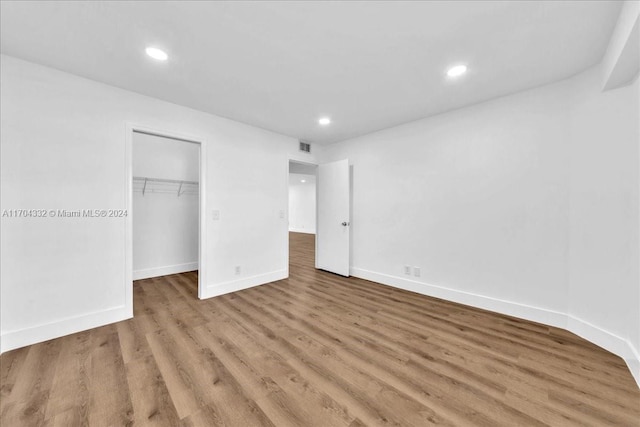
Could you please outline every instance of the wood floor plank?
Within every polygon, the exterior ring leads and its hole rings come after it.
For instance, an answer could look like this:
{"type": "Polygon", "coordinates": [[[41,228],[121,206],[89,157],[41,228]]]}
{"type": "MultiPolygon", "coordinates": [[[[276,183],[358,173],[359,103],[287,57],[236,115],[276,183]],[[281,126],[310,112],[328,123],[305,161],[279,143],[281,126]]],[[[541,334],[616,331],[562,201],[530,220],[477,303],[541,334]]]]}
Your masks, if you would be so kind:
{"type": "Polygon", "coordinates": [[[247,392],[213,351],[198,339],[194,331],[183,324],[168,325],[168,331],[173,334],[176,342],[184,351],[188,360],[194,362],[184,366],[194,380],[195,389],[207,402],[208,406],[214,408],[226,425],[261,425],[268,426],[273,424],[247,392]]]}
{"type": "MultiPolygon", "coordinates": [[[[329,394],[349,407],[352,413],[361,418],[366,423],[373,425],[402,425],[395,415],[393,411],[389,412],[388,408],[382,408],[375,404],[374,398],[380,389],[375,383],[358,384],[358,377],[345,379],[340,375],[336,374],[332,369],[327,369],[317,362],[317,357],[300,348],[293,342],[305,339],[303,335],[296,335],[291,338],[282,339],[273,331],[266,327],[262,323],[251,318],[244,318],[241,313],[234,313],[233,308],[228,313],[248,332],[253,339],[265,342],[268,347],[275,346],[278,350],[296,370],[300,371],[307,380],[316,383],[329,394]],[[362,391],[361,387],[370,388],[370,395],[362,391]]],[[[229,304],[221,304],[224,309],[229,304]]]]}
{"type": "MultiPolygon", "coordinates": [[[[546,412],[542,406],[547,402],[548,390],[533,385],[531,381],[520,376],[516,377],[513,372],[506,374],[500,365],[492,364],[493,358],[484,360],[484,364],[476,363],[479,354],[475,351],[472,357],[465,358],[459,357],[462,349],[456,346],[452,349],[442,348],[435,345],[433,337],[419,340],[411,340],[409,336],[400,329],[394,328],[389,335],[384,335],[380,331],[389,332],[388,327],[368,316],[359,315],[353,324],[358,327],[352,332],[345,327],[350,323],[346,321],[354,312],[337,311],[334,316],[331,306],[326,305],[321,308],[322,316],[311,312],[309,316],[314,318],[315,322],[323,324],[325,318],[331,317],[336,321],[331,324],[333,329],[340,328],[344,331],[340,337],[348,337],[354,333],[360,337],[359,342],[352,342],[351,348],[361,344],[371,349],[377,349],[378,353],[385,352],[385,343],[391,345],[386,350],[387,355],[393,352],[403,354],[408,357],[412,354],[436,355],[429,358],[429,362],[438,363],[438,371],[449,374],[458,381],[477,385],[481,387],[489,385],[495,389],[494,397],[500,397],[505,391],[504,387],[496,386],[482,374],[489,366],[496,382],[503,378],[512,384],[511,390],[520,390],[529,397],[518,406],[528,409],[522,411],[537,416],[546,412]],[[391,336],[405,338],[401,341],[393,340],[391,336]],[[373,329],[364,327],[367,324],[373,322],[373,329]],[[474,370],[482,373],[475,375],[474,370]],[[372,341],[366,341],[369,335],[372,341]]],[[[257,299],[258,301],[274,307],[283,306],[286,301],[297,300],[304,302],[309,301],[306,297],[301,298],[293,293],[288,293],[280,287],[272,287],[267,290],[263,288],[256,288],[256,292],[268,293],[268,299],[257,299]],[[280,298],[273,291],[286,295],[280,298]],[[274,305],[268,301],[281,303],[274,305]]],[[[629,413],[628,407],[617,402],[609,400],[605,396],[583,393],[583,401],[595,402],[610,411],[619,411],[629,413]]],[[[549,418],[558,423],[566,420],[566,414],[562,413],[556,417],[550,414],[549,418]]],[[[287,306],[287,312],[295,313],[299,311],[287,306]]],[[[428,369],[423,364],[422,369],[428,369]]]]}
{"type": "MultiPolygon", "coordinates": [[[[413,384],[413,388],[404,386],[412,382],[411,378],[417,373],[415,372],[404,375],[402,381],[397,380],[403,365],[391,366],[393,359],[389,360],[382,357],[375,360],[371,355],[382,355],[378,352],[358,352],[354,354],[349,350],[350,346],[337,346],[332,354],[338,359],[331,364],[333,368],[345,365],[352,367],[361,366],[369,372],[373,374],[376,379],[383,380],[385,384],[393,388],[381,388],[378,392],[390,399],[394,399],[396,403],[388,406],[399,407],[404,403],[420,400],[420,396],[425,393],[426,387],[413,384]]],[[[326,352],[329,347],[322,347],[329,344],[337,338],[300,319],[295,319],[291,321],[302,331],[310,337],[309,343],[316,346],[309,353],[326,352]]],[[[428,403],[419,412],[416,408],[408,413],[420,413],[427,418],[415,421],[418,425],[428,423],[447,424],[446,420],[439,416],[432,410],[427,407],[428,403]]],[[[497,403],[489,398],[476,405],[478,409],[483,408],[491,412],[491,404],[497,403]]],[[[287,314],[280,319],[270,318],[268,323],[272,324],[278,321],[287,322],[287,314]]],[[[478,411],[474,413],[476,424],[480,424],[482,412],[478,411]]],[[[496,421],[485,418],[484,425],[495,425],[496,421]]],[[[449,412],[449,416],[453,416],[461,411],[459,407],[449,412]]],[[[503,418],[509,413],[511,408],[502,408],[503,418]]],[[[518,421],[527,420],[526,415],[519,413],[518,421]]],[[[482,394],[477,388],[469,398],[482,394]]],[[[251,312],[258,312],[262,310],[255,306],[251,312]]],[[[535,420],[528,420],[530,425],[535,425],[535,420]]],[[[441,406],[440,413],[445,412],[441,406]]],[[[243,301],[247,304],[252,304],[248,301],[243,301]]],[[[265,303],[260,305],[265,308],[265,303]]],[[[346,337],[342,333],[341,338],[346,337]]],[[[289,308],[286,313],[289,314],[289,308]]]]}
{"type": "Polygon", "coordinates": [[[20,375],[16,382],[3,407],[3,411],[0,415],[1,425],[29,426],[44,425],[47,404],[56,369],[56,363],[60,353],[62,340],[52,340],[31,346],[26,354],[25,360],[20,370],[20,375]]]}
{"type": "MultiPolygon", "coordinates": [[[[336,323],[325,323],[318,319],[312,324],[300,318],[291,320],[302,327],[316,339],[326,345],[330,345],[339,336],[343,345],[335,348],[336,353],[352,364],[366,366],[367,371],[374,373],[377,377],[393,387],[425,405],[425,414],[428,406],[437,407],[438,417],[432,409],[429,421],[440,424],[447,424],[443,416],[462,422],[461,415],[465,414],[465,409],[472,413],[474,424],[479,425],[495,425],[499,422],[491,417],[492,412],[505,414],[514,411],[509,407],[503,407],[501,411],[496,412],[492,406],[499,406],[499,402],[487,395],[479,388],[473,388],[465,391],[458,383],[458,393],[460,398],[467,391],[466,402],[468,406],[456,405],[457,401],[447,400],[424,399],[425,394],[432,396],[438,391],[442,394],[443,390],[433,386],[434,382],[422,382],[418,380],[420,373],[424,374],[430,370],[427,366],[408,363],[409,359],[398,359],[391,350],[387,351],[381,351],[384,346],[379,342],[370,343],[369,349],[374,351],[367,351],[367,347],[362,339],[352,339],[350,333],[336,323]],[[472,399],[477,400],[475,408],[469,404],[472,399]],[[482,394],[486,395],[484,399],[475,399],[482,394]],[[362,351],[352,350],[359,347],[363,347],[362,351]],[[319,324],[324,324],[324,329],[318,327],[319,324]],[[337,335],[332,335],[330,331],[335,331],[337,335]]],[[[274,305],[265,301],[262,305],[281,312],[286,319],[291,312],[290,308],[285,312],[274,305]]],[[[440,381],[444,380],[453,383],[457,383],[453,378],[444,376],[437,372],[432,372],[440,381]]],[[[527,419],[526,415],[518,413],[517,420],[527,419]]],[[[528,420],[530,425],[534,425],[536,420],[528,420]]],[[[499,392],[506,391],[502,387],[499,392]]],[[[474,373],[468,371],[467,375],[474,373]]],[[[259,298],[255,301],[261,302],[259,298]]]]}
{"type": "Polygon", "coordinates": [[[161,327],[155,328],[149,327],[149,323],[144,323],[152,318],[152,315],[141,315],[131,321],[119,322],[116,325],[120,342],[123,361],[126,364],[134,360],[148,357],[151,353],[146,337],[146,333],[155,330],[161,329],[161,327]]]}
{"type": "Polygon", "coordinates": [[[216,411],[208,405],[204,405],[201,409],[190,415],[181,420],[180,426],[187,427],[198,427],[209,426],[213,427],[220,426],[225,426],[224,422],[216,411]]]}
{"type": "Polygon", "coordinates": [[[198,275],[195,271],[134,282],[134,319],[1,354],[0,359],[0,425],[5,426],[240,426],[446,426],[619,426],[640,427],[640,391],[622,359],[567,331],[354,278],[345,278],[314,269],[314,235],[290,233],[290,279],[206,300],[198,300],[198,275]]]}
{"type": "Polygon", "coordinates": [[[163,378],[153,356],[151,354],[141,358],[137,358],[126,364],[126,369],[129,388],[131,396],[134,418],[134,425],[164,426],[169,425],[178,425],[180,420],[174,406],[163,378]]]}
{"type": "Polygon", "coordinates": [[[53,424],[67,423],[67,425],[87,425],[89,421],[89,391],[92,387],[91,331],[84,331],[60,339],[61,351],[59,356],[60,360],[68,360],[74,363],[61,363],[57,364],[54,378],[46,408],[46,419],[56,420],[53,424]]]}
{"type": "Polygon", "coordinates": [[[162,375],[163,379],[166,384],[174,406],[179,418],[183,419],[199,411],[202,407],[206,406],[206,402],[194,390],[195,386],[191,385],[195,382],[183,366],[190,361],[180,358],[180,353],[175,342],[167,335],[165,331],[158,331],[147,335],[147,339],[151,348],[153,356],[162,375]]]}
{"type": "Polygon", "coordinates": [[[270,359],[267,352],[250,352],[249,356],[227,337],[217,332],[216,324],[207,324],[195,330],[196,334],[220,359],[234,377],[245,386],[246,392],[250,398],[254,400],[271,421],[278,426],[295,426],[304,424],[304,420],[309,418],[305,407],[299,405],[274,381],[273,376],[278,375],[268,363],[270,359]]]}
{"type": "MultiPolygon", "coordinates": [[[[361,333],[361,325],[357,324],[357,328],[351,330],[341,316],[334,317],[335,322],[324,322],[324,318],[330,317],[326,307],[322,311],[322,316],[311,313],[307,314],[313,319],[313,325],[298,318],[297,323],[306,323],[308,328],[312,329],[319,325],[324,325],[324,331],[320,331],[320,339],[325,336],[324,342],[328,343],[337,338],[327,335],[325,331],[335,331],[343,342],[342,353],[352,353],[356,360],[360,360],[364,363],[374,363],[373,369],[377,369],[384,377],[389,371],[402,380],[397,382],[394,378],[386,380],[420,399],[427,389],[433,395],[438,387],[436,382],[420,382],[417,378],[424,379],[424,373],[433,372],[434,368],[423,363],[410,362],[412,354],[419,354],[414,348],[405,346],[409,351],[403,349],[404,344],[385,337],[379,334],[371,340],[361,333]],[[362,351],[352,350],[361,347],[362,351]]],[[[459,404],[459,400],[446,400],[430,403],[439,404],[439,413],[449,413],[450,418],[458,418],[467,411],[473,410],[473,421],[477,425],[481,424],[481,414],[485,414],[485,425],[495,425],[497,421],[491,419],[489,414],[509,412],[509,407],[504,407],[497,411],[491,406],[500,403],[496,399],[505,394],[506,388],[466,368],[461,364],[449,364],[443,359],[436,357],[429,357],[429,365],[438,364],[435,373],[440,380],[456,384],[458,396],[462,399],[466,391],[470,395],[465,399],[465,405],[459,404]],[[475,384],[467,391],[458,384],[475,384]],[[472,400],[476,400],[475,408],[470,404],[472,400]],[[474,399],[484,394],[485,399],[474,399]],[[487,387],[493,388],[487,394],[487,387]]],[[[263,299],[258,298],[255,300],[284,313],[278,306],[270,303],[263,299]]],[[[531,409],[531,413],[538,414],[542,408],[538,406],[531,409]]],[[[276,297],[270,295],[268,300],[279,301],[276,297]]],[[[293,312],[290,307],[286,313],[293,312]]],[[[466,418],[466,423],[472,420],[466,418]]],[[[529,420],[529,424],[535,423],[529,420]]]]}
{"type": "MultiPolygon", "coordinates": [[[[603,378],[610,375],[607,371],[611,361],[615,360],[618,364],[614,369],[614,373],[620,374],[620,367],[624,367],[624,362],[608,353],[584,351],[586,346],[597,349],[597,346],[582,340],[581,345],[574,348],[563,346],[561,352],[555,352],[551,350],[558,341],[545,337],[544,345],[531,345],[532,340],[526,338],[518,340],[512,339],[512,334],[493,328],[490,322],[484,321],[480,322],[478,317],[467,323],[460,323],[456,320],[456,316],[449,313],[431,309],[426,312],[416,312],[414,303],[409,303],[403,307],[389,306],[388,301],[374,296],[375,292],[361,291],[347,294],[351,297],[355,294],[366,299],[367,303],[378,308],[378,313],[384,314],[388,312],[406,321],[412,322],[418,319],[417,326],[426,326],[421,322],[425,322],[433,327],[443,326],[449,329],[443,331],[450,336],[463,335],[467,341],[478,342],[487,341],[504,343],[503,347],[498,349],[501,353],[505,348],[526,349],[528,353],[536,353],[547,360],[552,361],[559,358],[564,364],[567,360],[567,355],[571,354],[573,360],[579,360],[583,363],[595,362],[603,372],[603,378]],[[459,331],[455,334],[450,334],[455,328],[459,331]],[[478,336],[477,340],[472,338],[478,336]]],[[[617,383],[617,378],[613,378],[611,384],[617,383]]],[[[509,351],[501,354],[515,355],[509,351]]],[[[472,309],[471,312],[477,312],[477,309],[472,309]]]]}
{"type": "Polygon", "coordinates": [[[326,426],[334,426],[347,425],[354,419],[349,414],[347,408],[334,400],[330,395],[319,389],[294,368],[277,352],[273,351],[256,341],[237,324],[232,328],[226,328],[216,331],[219,322],[213,322],[203,327],[206,331],[203,336],[219,336],[220,338],[211,342],[212,348],[221,354],[225,354],[225,349],[237,359],[238,376],[251,374],[253,378],[249,380],[254,383],[250,386],[254,392],[262,389],[262,393],[258,398],[261,405],[268,405],[266,412],[270,414],[275,412],[281,420],[274,424],[279,425],[287,424],[300,425],[300,419],[322,419],[326,426]],[[293,417],[296,411],[302,415],[293,417]]]}
{"type": "MultiPolygon", "coordinates": [[[[484,332],[474,328],[465,327],[465,332],[455,333],[455,327],[459,328],[463,325],[450,324],[450,321],[434,320],[432,313],[422,318],[420,322],[415,321],[403,312],[389,308],[386,304],[379,303],[373,307],[378,307],[377,314],[381,316],[388,316],[397,323],[413,326],[415,331],[427,328],[431,333],[431,340],[437,339],[452,340],[475,346],[478,353],[489,353],[493,358],[502,360],[506,356],[510,356],[512,362],[516,362],[518,354],[516,350],[506,353],[484,343],[494,340],[493,336],[483,337],[484,332]],[[466,329],[470,329],[476,334],[481,334],[476,338],[468,335],[466,329]],[[442,324],[446,325],[443,330],[442,324]]],[[[543,346],[532,346],[528,344],[512,345],[517,343],[510,342],[509,345],[522,352],[526,351],[526,354],[530,354],[538,360],[544,360],[548,364],[560,364],[564,373],[573,367],[578,366],[578,375],[583,375],[583,379],[590,382],[599,382],[604,381],[608,387],[619,387],[619,381],[613,379],[606,373],[596,372],[592,375],[586,376],[585,371],[591,364],[581,360],[583,349],[573,353],[566,352],[572,356],[570,360],[566,355],[558,359],[557,355],[549,353],[543,346]]],[[[627,368],[622,366],[617,369],[624,373],[627,368]]],[[[367,299],[368,304],[372,301],[367,299]]]]}
{"type": "Polygon", "coordinates": [[[2,354],[0,366],[0,414],[4,411],[3,407],[9,399],[10,394],[11,395],[16,382],[20,377],[20,373],[28,354],[30,347],[25,347],[7,352],[2,354]]]}
{"type": "Polygon", "coordinates": [[[133,408],[131,402],[131,396],[129,388],[117,330],[113,324],[91,330],[91,352],[92,356],[91,367],[91,381],[89,411],[89,426],[112,426],[116,425],[129,426],[133,424],[133,408]]]}

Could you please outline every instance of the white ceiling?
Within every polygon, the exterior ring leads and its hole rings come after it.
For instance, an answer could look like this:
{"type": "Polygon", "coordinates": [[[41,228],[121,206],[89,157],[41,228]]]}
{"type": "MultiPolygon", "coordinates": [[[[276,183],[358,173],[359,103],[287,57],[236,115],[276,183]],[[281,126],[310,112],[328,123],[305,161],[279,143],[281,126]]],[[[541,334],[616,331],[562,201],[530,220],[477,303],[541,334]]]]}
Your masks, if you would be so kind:
{"type": "Polygon", "coordinates": [[[334,142],[569,77],[600,62],[622,4],[612,1],[525,1],[372,2],[53,2],[0,2],[0,44],[1,52],[137,92],[317,143],[334,142]],[[470,73],[455,83],[443,78],[448,65],[460,62],[468,63],[470,73]],[[166,49],[171,58],[165,63],[156,63],[143,53],[148,44],[166,49]],[[317,125],[317,118],[327,115],[334,121],[328,128],[317,125]]]}

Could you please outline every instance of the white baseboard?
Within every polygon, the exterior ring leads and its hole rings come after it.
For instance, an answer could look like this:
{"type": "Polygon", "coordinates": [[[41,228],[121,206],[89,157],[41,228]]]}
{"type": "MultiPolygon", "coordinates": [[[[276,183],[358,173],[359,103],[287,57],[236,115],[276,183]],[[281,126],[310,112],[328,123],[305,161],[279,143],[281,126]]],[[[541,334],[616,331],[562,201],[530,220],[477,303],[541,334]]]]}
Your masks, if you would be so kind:
{"type": "Polygon", "coordinates": [[[629,340],[623,338],[592,324],[584,320],[568,314],[568,326],[566,329],[587,340],[621,357],[626,363],[639,387],[640,387],[640,353],[629,340]]]}
{"type": "Polygon", "coordinates": [[[247,277],[225,282],[208,285],[204,290],[203,295],[201,299],[209,298],[233,292],[268,283],[288,278],[288,271],[284,269],[263,274],[247,277]]]}
{"type": "Polygon", "coordinates": [[[165,266],[147,269],[133,270],[133,280],[138,280],[180,273],[198,270],[198,261],[194,262],[180,264],[165,266]]]}
{"type": "Polygon", "coordinates": [[[349,270],[352,276],[417,293],[496,312],[564,329],[569,331],[621,357],[627,364],[636,382],[640,388],[640,352],[627,340],[583,320],[565,313],[475,294],[429,284],[359,268],[353,267],[349,270]]]}
{"type": "Polygon", "coordinates": [[[56,338],[128,319],[133,317],[132,309],[123,305],[104,310],[66,318],[53,322],[34,326],[18,330],[10,331],[3,331],[0,336],[0,352],[4,352],[56,338]]]}
{"type": "Polygon", "coordinates": [[[289,232],[303,233],[308,234],[316,234],[316,230],[314,229],[301,229],[293,227],[289,227],[289,232]]]}
{"type": "Polygon", "coordinates": [[[358,268],[350,268],[351,275],[364,279],[406,290],[438,298],[517,317],[561,328],[567,328],[566,314],[559,312],[522,304],[438,286],[424,283],[400,277],[388,275],[358,268]]]}

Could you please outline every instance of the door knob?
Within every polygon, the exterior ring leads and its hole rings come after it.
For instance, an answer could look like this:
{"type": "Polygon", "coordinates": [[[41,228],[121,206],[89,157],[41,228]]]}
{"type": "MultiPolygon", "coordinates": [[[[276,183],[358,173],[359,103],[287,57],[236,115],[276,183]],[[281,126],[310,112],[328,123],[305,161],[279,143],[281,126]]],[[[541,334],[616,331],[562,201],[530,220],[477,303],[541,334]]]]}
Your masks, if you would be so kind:
{"type": "Polygon", "coordinates": [[[345,222],[347,221],[341,223],[343,224],[340,225],[344,226],[348,226],[349,224],[349,222],[345,222]]]}

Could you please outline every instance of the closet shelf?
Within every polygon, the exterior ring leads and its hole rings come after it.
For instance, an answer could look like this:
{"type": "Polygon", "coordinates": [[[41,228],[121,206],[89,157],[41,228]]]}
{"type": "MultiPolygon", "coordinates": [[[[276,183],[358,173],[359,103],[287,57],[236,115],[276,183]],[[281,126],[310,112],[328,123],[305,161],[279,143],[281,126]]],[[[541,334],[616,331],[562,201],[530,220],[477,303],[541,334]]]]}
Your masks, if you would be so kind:
{"type": "Polygon", "coordinates": [[[133,192],[142,192],[143,196],[148,192],[155,193],[168,193],[175,194],[179,197],[186,194],[193,195],[199,194],[199,183],[195,181],[178,180],[146,177],[133,177],[133,192]]]}

